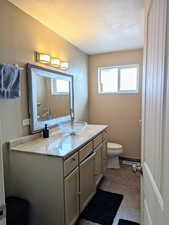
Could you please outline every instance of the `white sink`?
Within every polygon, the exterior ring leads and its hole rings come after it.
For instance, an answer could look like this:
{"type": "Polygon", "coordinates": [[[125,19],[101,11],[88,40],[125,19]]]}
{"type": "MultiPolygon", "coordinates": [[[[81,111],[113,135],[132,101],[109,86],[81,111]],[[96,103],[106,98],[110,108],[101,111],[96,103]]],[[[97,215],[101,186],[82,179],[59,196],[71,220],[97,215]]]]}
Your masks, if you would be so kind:
{"type": "Polygon", "coordinates": [[[59,124],[59,128],[61,129],[63,133],[71,135],[75,135],[79,133],[86,127],[87,123],[88,122],[79,121],[75,121],[73,122],[72,121],[68,122],[59,124]]]}

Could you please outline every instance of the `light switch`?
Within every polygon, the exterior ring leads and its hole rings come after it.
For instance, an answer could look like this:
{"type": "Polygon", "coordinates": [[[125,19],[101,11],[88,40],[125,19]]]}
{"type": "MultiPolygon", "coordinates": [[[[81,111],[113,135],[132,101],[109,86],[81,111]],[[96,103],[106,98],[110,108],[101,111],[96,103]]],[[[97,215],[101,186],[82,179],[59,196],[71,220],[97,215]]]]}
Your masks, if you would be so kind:
{"type": "Polygon", "coordinates": [[[24,125],[22,126],[29,126],[30,124],[30,120],[28,119],[24,119],[22,124],[24,125]]]}

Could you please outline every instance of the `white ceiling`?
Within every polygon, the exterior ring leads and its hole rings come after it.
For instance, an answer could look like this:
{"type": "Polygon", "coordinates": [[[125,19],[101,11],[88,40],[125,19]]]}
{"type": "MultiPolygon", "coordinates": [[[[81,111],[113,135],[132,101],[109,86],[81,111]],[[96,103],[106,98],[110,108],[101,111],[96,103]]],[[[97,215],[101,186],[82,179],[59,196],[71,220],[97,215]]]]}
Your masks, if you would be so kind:
{"type": "Polygon", "coordinates": [[[143,47],[144,31],[144,0],[8,0],[24,11],[45,25],[83,51],[88,54],[91,54],[122,50],[139,48],[143,47]]]}

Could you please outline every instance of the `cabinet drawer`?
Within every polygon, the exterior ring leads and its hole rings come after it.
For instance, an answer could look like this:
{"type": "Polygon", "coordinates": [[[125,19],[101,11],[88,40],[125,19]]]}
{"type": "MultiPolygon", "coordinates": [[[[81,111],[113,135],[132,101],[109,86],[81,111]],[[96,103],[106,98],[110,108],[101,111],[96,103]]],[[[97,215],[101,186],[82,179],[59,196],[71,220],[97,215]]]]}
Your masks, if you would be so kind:
{"type": "Polygon", "coordinates": [[[74,169],[78,166],[78,153],[75,153],[75,154],[66,160],[64,162],[64,178],[66,176],[74,169]]]}
{"type": "Polygon", "coordinates": [[[102,143],[103,139],[103,134],[101,134],[97,136],[93,141],[93,147],[95,148],[100,144],[102,143]]]}
{"type": "Polygon", "coordinates": [[[88,155],[90,155],[93,151],[93,147],[92,142],[90,142],[82,148],[79,152],[79,159],[81,163],[88,155]]]}

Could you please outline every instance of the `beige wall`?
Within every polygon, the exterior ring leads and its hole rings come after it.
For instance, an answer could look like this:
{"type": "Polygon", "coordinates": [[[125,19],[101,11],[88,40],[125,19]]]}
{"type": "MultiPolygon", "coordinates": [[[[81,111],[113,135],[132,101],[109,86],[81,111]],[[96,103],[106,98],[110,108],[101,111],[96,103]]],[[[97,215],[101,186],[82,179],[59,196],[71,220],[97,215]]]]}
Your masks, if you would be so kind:
{"type": "Polygon", "coordinates": [[[141,117],[141,93],[137,94],[103,94],[105,95],[98,94],[97,87],[97,71],[98,67],[116,65],[140,64],[140,81],[142,74],[142,67],[143,49],[137,50],[115,52],[95,55],[89,56],[89,120],[91,123],[108,124],[109,126],[109,141],[120,143],[124,146],[124,152],[123,156],[133,158],[140,158],[140,128],[139,121],[141,117]]]}
{"type": "MultiPolygon", "coordinates": [[[[68,60],[70,63],[70,68],[67,72],[74,75],[75,97],[75,115],[77,119],[87,120],[88,116],[88,76],[87,78],[88,57],[78,49],[32,18],[14,6],[6,0],[0,0],[0,63],[9,63],[13,64],[16,63],[24,67],[26,63],[34,63],[34,51],[45,52],[49,53],[51,55],[56,56],[64,60],[68,60]]],[[[21,90],[22,88],[22,97],[15,100],[0,100],[0,118],[2,125],[2,131],[3,133],[1,137],[3,143],[13,138],[28,134],[28,128],[22,128],[22,120],[29,117],[28,116],[26,79],[25,70],[22,75],[21,90]]],[[[5,172],[7,172],[8,160],[7,150],[6,145],[3,146],[5,163],[5,172]]],[[[6,188],[8,189],[8,183],[6,178],[6,188]]]]}

